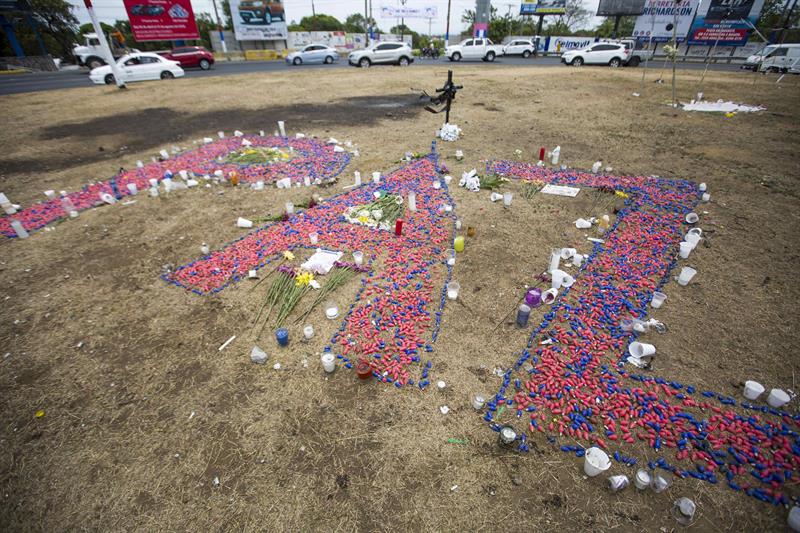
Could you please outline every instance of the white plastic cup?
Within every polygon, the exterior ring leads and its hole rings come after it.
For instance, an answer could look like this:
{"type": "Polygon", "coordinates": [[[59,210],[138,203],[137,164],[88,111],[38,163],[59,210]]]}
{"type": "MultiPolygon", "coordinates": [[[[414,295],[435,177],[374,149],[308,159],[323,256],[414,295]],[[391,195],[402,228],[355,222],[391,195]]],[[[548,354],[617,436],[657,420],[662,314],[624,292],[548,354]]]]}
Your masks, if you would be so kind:
{"type": "Polygon", "coordinates": [[[44,191],[45,196],[50,200],[52,200],[56,198],[56,194],[54,190],[48,190],[44,191]]]}
{"type": "Polygon", "coordinates": [[[257,270],[253,269],[250,269],[248,272],[248,278],[253,279],[257,279],[258,277],[258,275],[257,270]]]}
{"type": "Polygon", "coordinates": [[[577,252],[578,251],[574,248],[562,248],[560,253],[561,259],[566,260],[567,260],[573,257],[577,252]]]}
{"type": "Polygon", "coordinates": [[[485,399],[482,395],[478,394],[476,395],[475,395],[472,401],[472,405],[475,410],[480,410],[484,407],[485,403],[485,399]]]}
{"type": "Polygon", "coordinates": [[[311,232],[313,233],[309,233],[309,240],[312,245],[317,245],[318,241],[318,233],[316,232],[311,232]]]}
{"type": "Polygon", "coordinates": [[[541,294],[541,300],[543,304],[550,304],[554,303],[557,297],[558,293],[558,289],[551,288],[541,294]]]}
{"type": "Polygon", "coordinates": [[[687,242],[693,245],[695,248],[701,239],[701,234],[697,233],[692,233],[690,232],[686,234],[685,238],[685,242],[687,242]]]}
{"type": "Polygon", "coordinates": [[[353,251],[353,258],[356,265],[362,265],[363,263],[363,253],[359,251],[355,251],[354,253],[353,251]]]}
{"type": "Polygon", "coordinates": [[[439,189],[441,188],[441,184],[440,180],[437,179],[433,181],[433,188],[435,189],[439,189]]]}
{"type": "Polygon", "coordinates": [[[339,313],[338,305],[334,302],[329,302],[324,305],[326,317],[331,320],[332,320],[338,317],[339,313]]]}
{"type": "Polygon", "coordinates": [[[456,253],[455,249],[448,249],[446,253],[447,261],[446,259],[447,265],[452,266],[455,264],[456,260],[456,253]]]}
{"type": "Polygon", "coordinates": [[[413,192],[409,192],[408,197],[408,206],[411,211],[415,211],[417,210],[416,199],[416,194],[413,192]]]}
{"type": "Polygon", "coordinates": [[[134,183],[128,183],[126,186],[129,191],[131,195],[137,195],[138,193],[138,189],[136,184],[134,183]]]}
{"type": "Polygon", "coordinates": [[[756,400],[765,390],[764,386],[757,382],[749,380],[745,382],[744,391],[744,396],[749,400],[756,400]]]}
{"type": "Polygon", "coordinates": [[[693,224],[698,222],[699,221],[699,217],[696,213],[692,212],[688,214],[687,214],[685,218],[686,222],[690,224],[693,224]]]}
{"type": "Polygon", "coordinates": [[[381,179],[381,173],[379,172],[373,172],[372,175],[373,183],[378,184],[380,183],[381,179]]]}
{"type": "Polygon", "coordinates": [[[769,394],[767,402],[771,407],[776,408],[780,408],[791,400],[790,396],[784,391],[780,389],[772,389],[769,394]]]}
{"type": "Polygon", "coordinates": [[[702,202],[708,202],[710,201],[711,195],[708,193],[703,193],[702,197],[701,198],[702,202]]]}
{"type": "Polygon", "coordinates": [[[564,287],[569,287],[573,285],[575,280],[570,274],[566,272],[559,269],[557,269],[552,272],[552,289],[558,289],[564,287]]]}
{"type": "Polygon", "coordinates": [[[577,267],[581,266],[584,259],[584,256],[581,254],[574,254],[572,257],[572,264],[577,267]]]}
{"type": "Polygon", "coordinates": [[[24,239],[29,237],[29,233],[25,229],[22,224],[19,220],[13,220],[9,223],[19,238],[24,239]]]}
{"type": "Polygon", "coordinates": [[[312,325],[305,325],[303,329],[303,334],[305,339],[308,340],[314,337],[314,329],[312,325]]]}
{"type": "Polygon", "coordinates": [[[599,448],[595,447],[590,447],[586,452],[584,456],[584,472],[590,477],[594,477],[609,469],[611,465],[608,455],[599,448]]]}
{"type": "Polygon", "coordinates": [[[629,484],[629,478],[625,475],[617,475],[608,477],[609,487],[612,492],[618,492],[626,488],[629,484]]]}
{"type": "Polygon", "coordinates": [[[456,160],[460,161],[463,159],[464,155],[462,150],[456,150],[455,152],[455,156],[456,160]]]}
{"type": "Polygon", "coordinates": [[[581,229],[586,229],[591,228],[592,224],[591,221],[581,218],[580,218],[576,220],[575,224],[576,228],[581,229]]]}
{"type": "Polygon", "coordinates": [[[800,507],[794,506],[789,513],[787,521],[789,526],[791,530],[796,532],[800,532],[800,507]]]}
{"type": "Polygon", "coordinates": [[[453,300],[457,300],[460,290],[460,284],[456,281],[450,281],[447,286],[447,295],[448,299],[453,300]]]}
{"type": "Polygon", "coordinates": [[[286,213],[289,214],[289,215],[294,213],[294,204],[291,202],[286,202],[285,205],[286,213]]]}
{"type": "Polygon", "coordinates": [[[311,180],[310,176],[305,176],[304,179],[304,186],[309,187],[307,186],[311,186],[311,180]]]}
{"type": "Polygon", "coordinates": [[[222,139],[226,136],[225,135],[224,131],[218,131],[217,133],[219,138],[222,139]]]}
{"type": "Polygon", "coordinates": [[[561,257],[561,249],[553,248],[551,254],[551,258],[548,270],[551,273],[559,268],[560,261],[561,257]]]}
{"type": "Polygon", "coordinates": [[[444,178],[445,184],[449,185],[450,184],[452,180],[452,176],[450,175],[445,175],[444,178]]]}
{"type": "Polygon", "coordinates": [[[492,192],[491,194],[490,192],[490,201],[495,202],[501,200],[503,197],[503,195],[499,193],[492,192]]]}
{"type": "Polygon", "coordinates": [[[320,357],[323,368],[326,373],[330,373],[334,372],[336,366],[335,361],[335,356],[330,353],[325,353],[320,357]]]}
{"type": "Polygon", "coordinates": [[[503,204],[506,208],[507,207],[511,206],[513,197],[513,194],[509,192],[505,192],[504,194],[503,192],[503,204]]]}
{"type": "Polygon", "coordinates": [[[362,183],[361,177],[361,173],[359,171],[355,171],[354,174],[354,185],[356,186],[360,186],[362,183]]]}
{"type": "Polygon", "coordinates": [[[242,217],[239,217],[237,221],[237,227],[242,228],[252,228],[253,226],[253,222],[249,220],[242,217]]]}
{"type": "Polygon", "coordinates": [[[707,184],[704,182],[699,185],[699,189],[701,192],[705,192],[707,189],[707,184]]]}
{"type": "Polygon", "coordinates": [[[285,122],[283,121],[278,121],[278,125],[279,131],[281,137],[286,137],[285,124],[285,122]]]}
{"type": "Polygon", "coordinates": [[[654,492],[658,494],[662,492],[668,488],[671,484],[671,477],[665,473],[659,472],[655,472],[651,477],[651,487],[654,492]]]}
{"type": "Polygon", "coordinates": [[[697,235],[698,237],[702,235],[703,231],[701,228],[697,227],[693,228],[692,228],[687,231],[687,238],[685,238],[685,240],[689,241],[688,236],[691,235],[697,235]]]}
{"type": "Polygon", "coordinates": [[[694,268],[688,267],[683,267],[678,277],[678,283],[683,286],[686,286],[693,278],[697,272],[694,268]]]}
{"type": "Polygon", "coordinates": [[[664,292],[655,291],[652,296],[651,301],[651,307],[656,309],[661,307],[667,298],[667,296],[664,292]]]}
{"type": "Polygon", "coordinates": [[[644,490],[650,485],[651,481],[651,476],[647,471],[643,469],[639,469],[636,473],[634,480],[634,484],[638,490],[644,490]]]}
{"type": "Polygon", "coordinates": [[[656,348],[653,344],[642,343],[637,341],[633,341],[629,346],[629,351],[628,349],[630,355],[639,359],[654,356],[656,352],[656,348]]]}
{"type": "Polygon", "coordinates": [[[695,246],[691,243],[685,241],[680,243],[679,248],[679,256],[683,259],[687,259],[693,250],[695,246]]]}

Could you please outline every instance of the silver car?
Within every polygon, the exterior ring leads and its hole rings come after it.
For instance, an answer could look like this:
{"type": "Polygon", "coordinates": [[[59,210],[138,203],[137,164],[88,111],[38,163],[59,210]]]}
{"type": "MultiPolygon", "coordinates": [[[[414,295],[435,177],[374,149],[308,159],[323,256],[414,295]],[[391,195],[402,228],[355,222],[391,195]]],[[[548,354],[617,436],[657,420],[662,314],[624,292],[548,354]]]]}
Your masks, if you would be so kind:
{"type": "Polygon", "coordinates": [[[306,46],[300,50],[287,55],[286,60],[287,64],[298,66],[302,64],[309,64],[318,63],[331,64],[339,60],[338,51],[334,48],[319,44],[312,44],[306,46]]]}
{"type": "Polygon", "coordinates": [[[407,66],[414,61],[411,47],[407,43],[395,42],[379,43],[366,49],[353,51],[348,58],[348,63],[353,66],[358,66],[364,68],[371,66],[373,64],[396,64],[402,66],[407,66]]]}

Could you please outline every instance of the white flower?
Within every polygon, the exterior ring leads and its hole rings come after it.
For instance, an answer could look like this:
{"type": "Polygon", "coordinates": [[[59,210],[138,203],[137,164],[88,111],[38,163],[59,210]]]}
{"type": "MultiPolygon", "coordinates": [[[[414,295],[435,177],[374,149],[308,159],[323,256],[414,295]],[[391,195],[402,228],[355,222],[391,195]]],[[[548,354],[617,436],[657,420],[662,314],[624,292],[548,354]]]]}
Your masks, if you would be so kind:
{"type": "Polygon", "coordinates": [[[377,220],[381,220],[383,213],[381,209],[376,209],[371,212],[373,218],[377,221],[377,220]]]}

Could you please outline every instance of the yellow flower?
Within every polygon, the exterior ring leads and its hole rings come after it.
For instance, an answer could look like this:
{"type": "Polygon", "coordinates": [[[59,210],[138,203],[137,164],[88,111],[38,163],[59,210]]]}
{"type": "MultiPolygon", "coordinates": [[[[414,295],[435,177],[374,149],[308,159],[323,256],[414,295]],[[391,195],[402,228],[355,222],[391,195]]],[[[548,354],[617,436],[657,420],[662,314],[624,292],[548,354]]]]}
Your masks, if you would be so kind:
{"type": "Polygon", "coordinates": [[[41,418],[45,416],[45,412],[44,410],[40,410],[36,412],[35,415],[37,418],[41,418]]]}
{"type": "Polygon", "coordinates": [[[314,278],[313,274],[309,272],[303,272],[295,277],[296,283],[295,285],[298,287],[304,286],[309,284],[314,278]]]}
{"type": "Polygon", "coordinates": [[[365,224],[370,220],[365,216],[360,216],[359,218],[358,216],[358,221],[365,224]]]}
{"type": "Polygon", "coordinates": [[[629,197],[627,194],[622,191],[615,191],[615,195],[621,198],[626,199],[629,197]]]}
{"type": "Polygon", "coordinates": [[[284,251],[283,256],[285,259],[290,261],[294,260],[295,256],[294,255],[291,251],[287,250],[288,251],[284,251]]]}

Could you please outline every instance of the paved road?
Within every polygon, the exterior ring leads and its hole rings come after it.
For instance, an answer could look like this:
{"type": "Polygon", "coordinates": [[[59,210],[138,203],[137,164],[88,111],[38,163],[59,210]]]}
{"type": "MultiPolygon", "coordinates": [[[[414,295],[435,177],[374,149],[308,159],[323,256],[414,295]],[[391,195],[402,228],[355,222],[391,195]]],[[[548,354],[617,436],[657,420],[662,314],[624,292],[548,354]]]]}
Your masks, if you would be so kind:
{"type": "MultiPolygon", "coordinates": [[[[0,95],[83,87],[88,87],[92,85],[88,78],[86,69],[36,73],[0,75],[0,95]]],[[[195,69],[186,70],[186,77],[192,78],[197,77],[222,76],[247,73],[312,69],[353,68],[348,66],[345,60],[333,65],[306,65],[299,67],[292,67],[281,61],[250,61],[248,62],[219,62],[213,69],[206,71],[195,69]]],[[[472,62],[463,61],[456,63],[441,59],[437,61],[429,60],[417,60],[411,67],[438,65],[456,68],[476,65],[492,68],[509,65],[523,67],[559,66],[559,58],[553,57],[531,59],[509,58],[498,58],[494,63],[472,62]]],[[[740,70],[737,64],[710,64],[709,70],[734,71],[740,70]]],[[[677,63],[680,69],[703,69],[703,63],[677,63]]],[[[375,66],[372,68],[393,68],[388,66],[375,66]]],[[[606,68],[604,67],[582,67],[586,68],[606,68]]]]}

